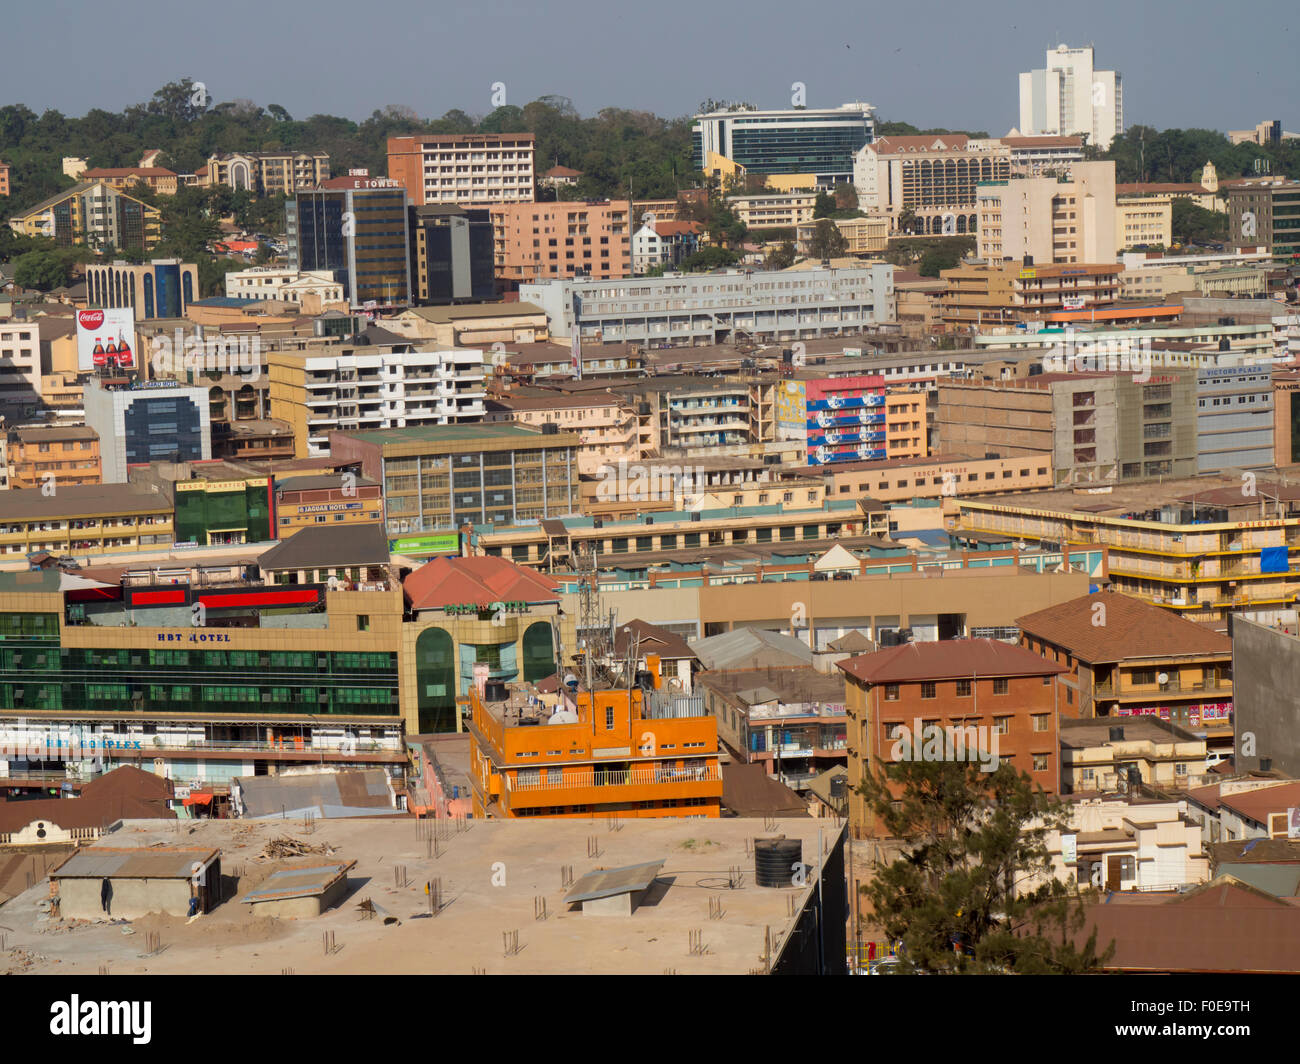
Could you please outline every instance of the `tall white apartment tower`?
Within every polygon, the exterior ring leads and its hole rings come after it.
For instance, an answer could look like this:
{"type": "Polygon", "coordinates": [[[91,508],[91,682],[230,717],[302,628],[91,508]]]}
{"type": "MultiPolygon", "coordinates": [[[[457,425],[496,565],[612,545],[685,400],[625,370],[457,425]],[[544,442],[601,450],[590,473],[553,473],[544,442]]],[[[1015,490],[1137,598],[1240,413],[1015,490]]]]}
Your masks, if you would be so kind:
{"type": "Polygon", "coordinates": [[[1086,135],[1089,143],[1104,151],[1109,147],[1113,137],[1123,131],[1123,103],[1121,77],[1118,72],[1094,69],[1094,47],[1072,48],[1063,44],[1046,53],[1046,67],[1019,74],[1020,133],[1025,136],[1042,135],[1086,135]]]}

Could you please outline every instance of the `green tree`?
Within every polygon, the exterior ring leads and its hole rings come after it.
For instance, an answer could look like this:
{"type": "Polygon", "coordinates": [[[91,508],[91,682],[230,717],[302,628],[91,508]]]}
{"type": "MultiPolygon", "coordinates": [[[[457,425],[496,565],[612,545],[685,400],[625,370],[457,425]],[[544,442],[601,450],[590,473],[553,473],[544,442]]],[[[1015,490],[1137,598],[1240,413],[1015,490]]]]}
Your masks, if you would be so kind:
{"type": "Polygon", "coordinates": [[[832,220],[824,218],[817,222],[814,232],[809,244],[809,254],[811,258],[823,260],[844,256],[848,246],[846,238],[832,220]]]}
{"type": "Polygon", "coordinates": [[[787,269],[795,263],[797,255],[794,243],[788,240],[783,242],[769,253],[765,262],[765,268],[771,270],[782,270],[787,269]]]}
{"type": "Polygon", "coordinates": [[[951,269],[960,264],[962,253],[960,249],[950,244],[944,244],[926,249],[922,256],[918,269],[919,274],[927,277],[938,278],[942,270],[951,269]]]}
{"type": "Polygon", "coordinates": [[[739,260],[739,254],[727,248],[717,246],[703,247],[691,255],[684,258],[679,267],[684,272],[700,272],[735,265],[739,260]]]}
{"type": "Polygon", "coordinates": [[[1228,219],[1226,214],[1205,209],[1184,197],[1175,197],[1171,204],[1171,224],[1173,239],[1181,244],[1215,242],[1226,240],[1228,233],[1228,219]]]}
{"type": "Polygon", "coordinates": [[[838,210],[835,197],[827,193],[823,192],[818,194],[815,201],[813,217],[817,219],[829,218],[838,210]]]}
{"type": "Polygon", "coordinates": [[[879,826],[891,837],[905,840],[910,851],[879,871],[864,893],[890,941],[902,940],[904,961],[915,970],[954,973],[1079,973],[1099,970],[1114,950],[1112,945],[1099,955],[1095,931],[1081,946],[1075,942],[1087,919],[1079,890],[1054,878],[1045,840],[1047,829],[1064,825],[1065,808],[1005,760],[989,773],[978,761],[931,758],[916,761],[905,757],[891,762],[880,760],[867,772],[859,788],[879,826]]]}
{"type": "Polygon", "coordinates": [[[859,207],[859,201],[857,189],[851,182],[837,182],[832,191],[837,211],[856,211],[859,207]]]}
{"type": "Polygon", "coordinates": [[[51,251],[32,251],[19,256],[14,263],[14,281],[20,287],[47,292],[57,287],[69,285],[71,278],[72,258],[57,250],[51,251]]]}
{"type": "Polygon", "coordinates": [[[919,221],[914,211],[911,207],[905,207],[900,213],[898,219],[898,228],[900,233],[906,235],[912,235],[917,227],[919,221]]]}

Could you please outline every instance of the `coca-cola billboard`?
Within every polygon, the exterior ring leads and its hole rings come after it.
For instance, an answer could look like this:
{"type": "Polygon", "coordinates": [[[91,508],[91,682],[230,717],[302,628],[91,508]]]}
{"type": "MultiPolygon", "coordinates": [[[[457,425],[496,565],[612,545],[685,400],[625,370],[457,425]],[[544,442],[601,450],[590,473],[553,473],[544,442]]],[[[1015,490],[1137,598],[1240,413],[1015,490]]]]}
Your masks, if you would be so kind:
{"type": "Polygon", "coordinates": [[[113,369],[133,370],[137,367],[134,315],[130,308],[92,309],[77,311],[78,369],[84,372],[113,369]]]}

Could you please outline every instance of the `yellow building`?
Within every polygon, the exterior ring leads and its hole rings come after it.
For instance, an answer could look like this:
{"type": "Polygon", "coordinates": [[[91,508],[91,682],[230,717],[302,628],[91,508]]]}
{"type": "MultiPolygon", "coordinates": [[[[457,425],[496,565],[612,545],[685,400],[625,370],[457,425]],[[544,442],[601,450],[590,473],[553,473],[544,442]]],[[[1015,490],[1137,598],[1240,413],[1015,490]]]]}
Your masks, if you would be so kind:
{"type": "MultiPolygon", "coordinates": [[[[890,221],[887,216],[834,219],[834,223],[846,241],[846,254],[859,256],[864,255],[877,255],[883,253],[888,247],[890,221]]],[[[809,254],[809,248],[817,227],[817,221],[811,219],[797,225],[796,238],[798,249],[802,254],[809,254]]]]}
{"type": "Polygon", "coordinates": [[[1115,247],[1117,251],[1146,246],[1170,247],[1173,242],[1171,197],[1167,195],[1152,194],[1144,195],[1117,196],[1115,211],[1115,247]]]}
{"type": "Polygon", "coordinates": [[[174,542],[173,505],[165,494],[135,491],[127,484],[65,486],[49,497],[38,491],[11,491],[6,495],[0,519],[0,559],[41,551],[82,556],[136,551],[174,542]]]}
{"type": "Polygon", "coordinates": [[[162,238],[162,215],[158,209],[112,186],[104,180],[82,182],[44,200],[9,220],[10,227],[18,234],[34,237],[44,236],[54,240],[60,247],[83,245],[96,249],[152,251],[162,238]]]}
{"type": "Polygon", "coordinates": [[[817,195],[815,191],[792,191],[779,193],[752,195],[739,195],[727,197],[727,204],[739,220],[750,229],[791,228],[812,221],[817,195]]]}

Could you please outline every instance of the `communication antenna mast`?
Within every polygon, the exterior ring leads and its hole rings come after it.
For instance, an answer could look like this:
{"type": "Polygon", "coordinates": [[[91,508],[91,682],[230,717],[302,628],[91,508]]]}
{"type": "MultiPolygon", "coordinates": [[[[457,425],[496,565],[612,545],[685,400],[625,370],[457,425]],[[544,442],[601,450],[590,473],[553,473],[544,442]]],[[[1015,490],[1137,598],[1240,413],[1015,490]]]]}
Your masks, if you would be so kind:
{"type": "Polygon", "coordinates": [[[579,642],[582,652],[587,691],[594,694],[598,680],[602,684],[609,683],[604,664],[610,647],[612,610],[607,616],[601,597],[595,544],[589,541],[577,545],[574,551],[579,591],[579,642]]]}

